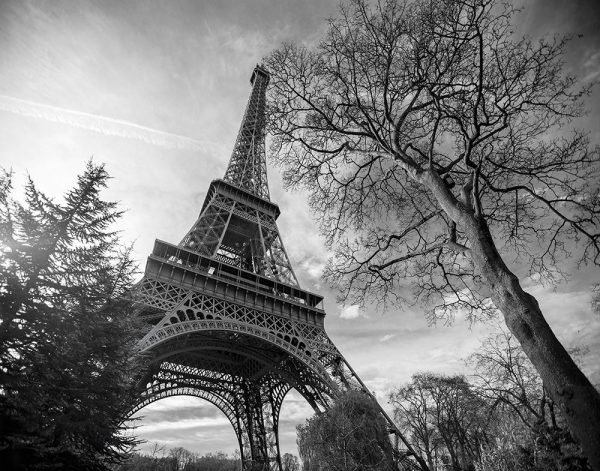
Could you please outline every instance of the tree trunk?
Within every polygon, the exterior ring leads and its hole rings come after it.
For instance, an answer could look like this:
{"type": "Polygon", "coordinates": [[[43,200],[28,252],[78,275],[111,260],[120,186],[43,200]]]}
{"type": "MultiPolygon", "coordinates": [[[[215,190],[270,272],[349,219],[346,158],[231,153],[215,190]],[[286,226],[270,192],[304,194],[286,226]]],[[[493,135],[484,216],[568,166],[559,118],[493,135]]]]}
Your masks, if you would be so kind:
{"type": "Polygon", "coordinates": [[[570,432],[580,444],[585,455],[594,471],[600,471],[600,394],[574,362],[548,325],[535,298],[523,290],[518,279],[506,265],[498,252],[489,229],[483,216],[476,217],[472,208],[457,200],[434,169],[423,171],[411,171],[413,178],[429,188],[447,215],[464,230],[470,245],[469,252],[477,271],[491,291],[491,298],[497,308],[502,312],[507,326],[518,341],[540,376],[551,398],[559,407],[565,417],[570,432]]]}
{"type": "Polygon", "coordinates": [[[507,326],[520,343],[524,351],[538,372],[552,400],[559,406],[565,417],[570,431],[579,442],[594,471],[600,471],[600,394],[576,365],[547,323],[535,298],[523,290],[518,279],[507,267],[498,252],[485,222],[481,220],[477,223],[473,216],[474,224],[467,224],[466,230],[469,239],[472,243],[472,256],[476,267],[491,290],[491,299],[503,314],[507,326]]]}

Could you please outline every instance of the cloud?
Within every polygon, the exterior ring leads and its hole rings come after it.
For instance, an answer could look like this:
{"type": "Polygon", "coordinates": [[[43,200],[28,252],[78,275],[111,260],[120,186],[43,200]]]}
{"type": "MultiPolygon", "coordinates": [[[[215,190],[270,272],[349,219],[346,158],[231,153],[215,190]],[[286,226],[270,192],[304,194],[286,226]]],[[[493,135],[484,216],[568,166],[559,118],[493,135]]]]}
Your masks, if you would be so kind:
{"type": "Polygon", "coordinates": [[[387,334],[385,335],[378,340],[381,342],[385,342],[392,339],[392,338],[396,337],[396,334],[387,334]]]}
{"type": "Polygon", "coordinates": [[[587,58],[583,64],[585,68],[597,68],[600,63],[600,51],[596,51],[592,50],[587,53],[587,58]]]}
{"type": "Polygon", "coordinates": [[[161,432],[170,430],[195,429],[200,429],[205,427],[224,426],[230,426],[229,420],[223,415],[221,417],[197,419],[179,419],[176,421],[171,420],[148,424],[144,423],[137,428],[138,433],[143,434],[148,434],[156,432],[161,432]]]}
{"type": "Polygon", "coordinates": [[[42,119],[84,129],[106,135],[138,140],[154,145],[171,149],[202,151],[209,151],[217,149],[217,145],[210,142],[199,140],[146,127],[126,121],[62,108],[20,99],[0,94],[0,109],[15,114],[42,119]]]}
{"type": "Polygon", "coordinates": [[[597,79],[600,75],[600,50],[595,52],[590,52],[587,59],[583,64],[583,69],[586,74],[581,81],[585,83],[591,82],[597,79]]]}
{"type": "Polygon", "coordinates": [[[357,318],[361,315],[360,310],[358,305],[349,305],[351,306],[346,306],[342,308],[340,313],[340,317],[344,319],[353,319],[357,318]]]}
{"type": "Polygon", "coordinates": [[[140,417],[145,424],[154,424],[164,422],[169,422],[188,419],[215,419],[224,415],[216,406],[209,405],[205,402],[201,400],[190,401],[190,396],[177,396],[168,399],[188,399],[188,404],[184,406],[179,406],[176,401],[162,399],[144,408],[134,415],[134,420],[140,417]]]}
{"type": "Polygon", "coordinates": [[[325,264],[321,258],[310,257],[301,261],[299,265],[300,269],[312,279],[316,281],[319,281],[322,275],[325,265],[325,264]]]}

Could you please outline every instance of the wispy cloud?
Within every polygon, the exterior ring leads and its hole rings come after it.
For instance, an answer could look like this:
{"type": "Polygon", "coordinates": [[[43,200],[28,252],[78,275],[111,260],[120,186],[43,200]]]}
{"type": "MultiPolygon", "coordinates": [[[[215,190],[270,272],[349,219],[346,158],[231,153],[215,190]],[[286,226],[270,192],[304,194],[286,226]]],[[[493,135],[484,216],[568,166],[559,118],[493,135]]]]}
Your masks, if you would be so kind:
{"type": "Polygon", "coordinates": [[[596,51],[594,52],[589,52],[587,55],[587,60],[583,63],[583,67],[585,74],[586,74],[582,80],[582,82],[586,83],[591,82],[597,79],[600,75],[600,51],[596,51]]]}
{"type": "Polygon", "coordinates": [[[187,137],[158,130],[126,121],[48,105],[20,99],[0,94],[0,109],[15,114],[42,119],[84,129],[106,135],[138,140],[154,145],[171,149],[199,151],[204,150],[210,151],[217,149],[217,145],[211,142],[198,140],[187,137]]]}
{"type": "Polygon", "coordinates": [[[395,337],[396,337],[396,334],[387,334],[383,336],[378,340],[381,342],[385,342],[390,340],[395,337]]]}
{"type": "Polygon", "coordinates": [[[169,430],[196,429],[218,426],[226,426],[230,424],[228,420],[224,415],[212,418],[190,419],[180,419],[176,421],[165,421],[149,424],[143,424],[139,426],[137,430],[139,433],[146,434],[156,432],[161,432],[169,430]]]}

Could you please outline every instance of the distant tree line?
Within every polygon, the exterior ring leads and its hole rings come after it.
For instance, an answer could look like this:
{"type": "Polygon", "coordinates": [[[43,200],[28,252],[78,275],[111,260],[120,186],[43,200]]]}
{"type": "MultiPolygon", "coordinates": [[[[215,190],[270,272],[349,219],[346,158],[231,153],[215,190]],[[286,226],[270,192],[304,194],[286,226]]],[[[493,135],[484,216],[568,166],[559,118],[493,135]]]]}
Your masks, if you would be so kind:
{"type": "MultiPolygon", "coordinates": [[[[242,464],[238,450],[231,457],[223,452],[210,453],[202,455],[190,451],[181,447],[172,448],[167,451],[156,444],[149,455],[133,453],[127,461],[116,467],[114,471],[242,471],[242,464]]],[[[289,453],[285,453],[282,457],[282,471],[299,471],[300,465],[297,457],[289,453]]]]}
{"type": "Polygon", "coordinates": [[[479,350],[466,360],[475,373],[470,377],[421,373],[413,376],[411,382],[393,391],[389,396],[399,434],[396,448],[392,450],[386,425],[374,402],[364,392],[352,391],[342,396],[330,410],[314,417],[298,427],[298,444],[304,471],[412,470],[425,471],[576,471],[591,470],[585,457],[567,429],[564,418],[545,390],[537,373],[512,335],[504,330],[484,339],[479,350]]]}

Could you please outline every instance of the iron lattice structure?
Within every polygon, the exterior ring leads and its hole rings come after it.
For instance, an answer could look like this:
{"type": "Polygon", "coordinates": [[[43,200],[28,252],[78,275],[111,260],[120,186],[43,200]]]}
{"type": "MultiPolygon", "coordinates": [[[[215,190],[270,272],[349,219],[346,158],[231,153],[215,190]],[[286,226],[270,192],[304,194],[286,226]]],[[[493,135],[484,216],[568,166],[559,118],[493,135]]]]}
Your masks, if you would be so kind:
{"type": "Polygon", "coordinates": [[[252,91],[225,176],[211,183],[198,219],[180,243],[176,245],[157,240],[147,262],[144,276],[137,286],[134,294],[141,316],[149,324],[149,330],[140,342],[140,348],[151,360],[150,372],[140,388],[140,401],[132,414],[148,404],[168,396],[187,395],[200,397],[214,404],[227,416],[238,438],[244,470],[281,470],[278,430],[279,412],[286,393],[294,387],[316,411],[325,410],[340,391],[348,389],[367,389],[324,331],[323,297],[300,288],[281,239],[276,223],[281,210],[269,198],[265,152],[265,99],[269,74],[258,65],[251,76],[252,91]]]}

